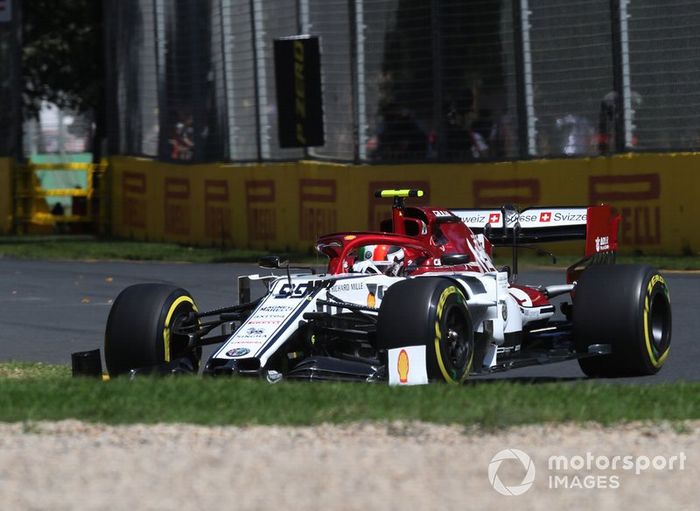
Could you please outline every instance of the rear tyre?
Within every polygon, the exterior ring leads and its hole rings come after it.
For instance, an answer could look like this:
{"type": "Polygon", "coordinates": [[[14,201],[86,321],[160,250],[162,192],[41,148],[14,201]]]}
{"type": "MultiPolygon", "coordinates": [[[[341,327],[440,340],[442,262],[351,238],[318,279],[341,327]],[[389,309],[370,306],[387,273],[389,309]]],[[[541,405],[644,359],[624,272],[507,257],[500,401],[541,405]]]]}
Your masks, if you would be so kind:
{"type": "Polygon", "coordinates": [[[198,369],[202,349],[187,349],[187,337],[172,333],[173,327],[182,323],[190,313],[197,310],[196,304],[188,292],[175,286],[160,284],[140,284],[128,287],[121,292],[113,304],[108,318],[105,336],[105,361],[110,376],[117,376],[133,369],[156,366],[182,358],[189,359],[195,371],[198,369]]]}
{"type": "Polygon", "coordinates": [[[586,375],[607,377],[651,375],[659,371],[668,356],[671,339],[672,320],[668,288],[662,276],[651,267],[638,265],[602,265],[590,267],[583,272],[576,286],[573,304],[573,332],[577,352],[587,352],[591,344],[609,344],[612,349],[612,354],[579,359],[580,367],[586,375]]]}
{"type": "Polygon", "coordinates": [[[474,336],[472,319],[466,304],[466,298],[457,284],[447,279],[426,277],[401,281],[391,286],[385,294],[380,309],[377,328],[377,343],[380,350],[407,346],[422,345],[426,346],[426,366],[428,379],[453,383],[462,383],[468,376],[472,366],[474,354],[474,336]]]}

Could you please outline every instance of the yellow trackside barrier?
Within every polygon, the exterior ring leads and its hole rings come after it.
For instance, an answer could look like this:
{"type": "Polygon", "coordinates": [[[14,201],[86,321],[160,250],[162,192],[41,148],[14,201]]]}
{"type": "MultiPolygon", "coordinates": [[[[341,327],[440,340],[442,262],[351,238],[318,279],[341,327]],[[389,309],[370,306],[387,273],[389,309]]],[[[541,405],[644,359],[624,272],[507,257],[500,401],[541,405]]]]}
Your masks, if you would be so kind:
{"type": "Polygon", "coordinates": [[[37,164],[16,165],[14,179],[14,227],[16,232],[22,234],[34,234],[58,232],[93,232],[103,234],[107,227],[108,212],[107,165],[88,163],[59,163],[37,164]],[[85,172],[85,187],[65,188],[44,188],[37,172],[77,172],[85,172]],[[70,198],[70,206],[51,207],[46,199],[57,197],[70,198]]]}
{"type": "MultiPolygon", "coordinates": [[[[700,211],[696,190],[700,189],[700,153],[644,153],[592,158],[539,160],[490,163],[387,165],[346,165],[310,161],[258,164],[200,164],[187,166],[132,157],[116,156],[111,158],[111,213],[113,234],[126,238],[216,246],[242,247],[275,251],[308,251],[319,235],[330,232],[378,229],[381,221],[391,217],[391,202],[374,196],[381,189],[384,197],[407,196],[410,190],[421,190],[424,194],[411,199],[410,204],[428,204],[450,208],[489,208],[511,203],[523,208],[535,205],[555,206],[609,204],[622,215],[619,237],[622,253],[665,254],[696,254],[700,249],[700,230],[695,227],[700,211]]],[[[580,254],[581,248],[577,243],[553,246],[558,254],[580,254]]]]}

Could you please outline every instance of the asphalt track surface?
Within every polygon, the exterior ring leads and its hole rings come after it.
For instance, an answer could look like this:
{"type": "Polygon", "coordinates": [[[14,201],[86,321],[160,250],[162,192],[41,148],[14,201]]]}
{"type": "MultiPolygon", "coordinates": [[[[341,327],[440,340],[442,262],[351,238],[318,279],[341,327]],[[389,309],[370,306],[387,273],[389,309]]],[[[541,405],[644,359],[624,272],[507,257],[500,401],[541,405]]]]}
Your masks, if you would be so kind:
{"type": "MultiPolygon", "coordinates": [[[[53,262],[0,259],[0,361],[24,361],[69,364],[72,352],[102,347],[106,322],[111,303],[122,289],[133,284],[151,282],[174,284],[189,290],[202,311],[236,303],[236,276],[261,272],[257,266],[248,264],[200,264],[109,262],[53,262]]],[[[664,273],[670,289],[673,315],[673,337],[670,355],[663,369],[653,377],[613,380],[646,383],[700,379],[700,273],[664,273]]],[[[485,377],[533,381],[574,380],[583,378],[577,362],[569,362],[517,369],[485,377]]],[[[562,271],[538,270],[521,273],[519,283],[546,284],[565,283],[562,271]]]]}

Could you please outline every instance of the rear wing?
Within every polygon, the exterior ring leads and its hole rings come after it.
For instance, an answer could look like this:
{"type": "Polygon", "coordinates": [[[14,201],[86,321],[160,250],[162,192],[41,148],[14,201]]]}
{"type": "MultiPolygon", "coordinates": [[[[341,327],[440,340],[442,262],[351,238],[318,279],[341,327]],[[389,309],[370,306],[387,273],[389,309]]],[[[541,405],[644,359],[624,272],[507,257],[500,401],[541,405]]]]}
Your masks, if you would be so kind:
{"type": "Polygon", "coordinates": [[[620,216],[613,213],[609,205],[585,207],[533,207],[520,211],[506,207],[498,209],[450,209],[476,234],[482,234],[495,246],[508,246],[527,243],[538,243],[573,240],[585,240],[585,256],[591,256],[600,253],[617,251],[618,245],[617,235],[620,216]]]}

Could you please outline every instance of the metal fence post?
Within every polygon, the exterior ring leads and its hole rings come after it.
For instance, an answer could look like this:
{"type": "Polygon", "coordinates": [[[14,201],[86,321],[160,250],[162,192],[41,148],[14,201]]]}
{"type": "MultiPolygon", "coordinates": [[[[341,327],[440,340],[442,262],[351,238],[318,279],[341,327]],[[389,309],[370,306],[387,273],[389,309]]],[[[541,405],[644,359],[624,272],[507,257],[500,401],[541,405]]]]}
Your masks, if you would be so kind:
{"type": "MultiPolygon", "coordinates": [[[[187,66],[191,71],[192,80],[191,85],[191,98],[193,126],[194,151],[192,157],[192,163],[204,161],[205,150],[202,146],[205,140],[202,136],[203,128],[208,125],[206,117],[205,99],[202,84],[202,60],[204,56],[200,43],[200,25],[205,7],[196,0],[188,0],[186,12],[190,24],[189,43],[192,48],[187,66]]],[[[207,54],[211,51],[208,47],[207,54]]]]}
{"type": "Polygon", "coordinates": [[[529,0],[515,0],[513,8],[514,44],[514,49],[516,72],[516,84],[519,154],[520,159],[527,159],[537,155],[537,130],[536,125],[537,119],[535,115],[531,49],[530,44],[530,21],[529,0]]]}
{"type": "Polygon", "coordinates": [[[13,5],[15,11],[13,17],[13,27],[15,46],[15,80],[13,108],[13,117],[15,124],[15,134],[16,146],[15,153],[17,161],[21,162],[24,161],[23,143],[23,126],[22,93],[23,86],[22,77],[22,49],[23,45],[22,36],[22,2],[14,0],[13,5]]]}
{"type": "Polygon", "coordinates": [[[165,59],[166,37],[165,20],[166,16],[165,7],[162,0],[153,0],[154,25],[156,44],[156,53],[155,57],[156,67],[156,79],[158,111],[158,155],[160,159],[165,160],[169,159],[168,127],[167,123],[168,119],[165,70],[166,66],[165,59]]]}
{"type": "MultiPolygon", "coordinates": [[[[310,23],[309,0],[296,0],[295,4],[296,8],[297,22],[297,34],[302,35],[310,32],[310,23]]],[[[309,147],[303,147],[303,154],[304,159],[310,159],[310,154],[309,147]]]]}
{"type": "MultiPolygon", "coordinates": [[[[256,0],[249,0],[250,12],[251,32],[254,67],[254,81],[255,103],[256,135],[257,162],[261,162],[263,159],[262,131],[261,114],[261,107],[260,102],[261,98],[260,91],[260,84],[261,80],[260,76],[260,56],[258,50],[258,40],[256,16],[256,0]]],[[[264,58],[262,65],[264,69],[264,58]]]]}
{"type": "Polygon", "coordinates": [[[611,26],[613,57],[613,89],[615,93],[614,102],[614,110],[615,136],[614,147],[616,152],[625,152],[633,146],[632,102],[629,55],[628,8],[629,0],[610,0],[611,14],[611,26]]]}
{"type": "Polygon", "coordinates": [[[366,105],[364,85],[365,80],[364,69],[365,63],[364,40],[364,9],[363,0],[348,0],[348,8],[350,19],[349,29],[350,33],[350,55],[352,99],[351,106],[352,110],[353,152],[354,163],[358,163],[362,160],[366,160],[366,145],[362,134],[366,129],[366,105]]]}
{"type": "Polygon", "coordinates": [[[433,77],[432,76],[433,90],[432,98],[433,102],[433,123],[436,134],[436,149],[438,160],[442,161],[446,160],[446,152],[447,146],[445,124],[445,119],[443,113],[443,73],[442,58],[441,29],[442,25],[440,17],[440,0],[432,0],[431,5],[431,33],[433,77]]]}
{"type": "Polygon", "coordinates": [[[228,155],[228,161],[235,161],[238,155],[236,145],[236,122],[235,107],[238,91],[234,81],[235,77],[234,68],[233,54],[236,43],[236,36],[232,25],[233,7],[232,0],[219,0],[221,7],[221,15],[223,74],[223,81],[226,109],[225,136],[227,148],[224,153],[228,155]]]}
{"type": "Polygon", "coordinates": [[[232,148],[230,133],[232,129],[230,125],[231,120],[229,102],[229,87],[233,85],[229,84],[227,79],[229,59],[228,58],[227,43],[226,39],[228,34],[227,27],[225,20],[224,0],[217,0],[219,17],[220,41],[222,79],[223,95],[223,107],[226,113],[225,120],[221,125],[222,133],[220,138],[226,142],[223,145],[223,158],[226,160],[232,160],[231,146],[232,148]]]}

